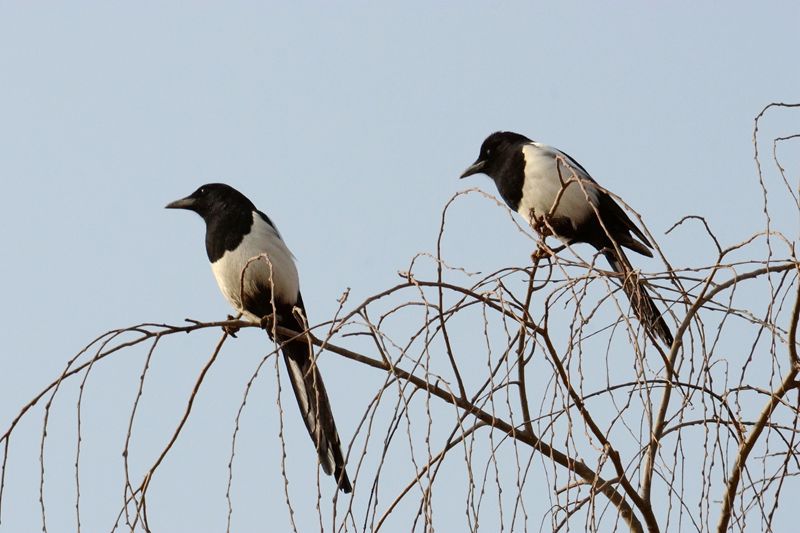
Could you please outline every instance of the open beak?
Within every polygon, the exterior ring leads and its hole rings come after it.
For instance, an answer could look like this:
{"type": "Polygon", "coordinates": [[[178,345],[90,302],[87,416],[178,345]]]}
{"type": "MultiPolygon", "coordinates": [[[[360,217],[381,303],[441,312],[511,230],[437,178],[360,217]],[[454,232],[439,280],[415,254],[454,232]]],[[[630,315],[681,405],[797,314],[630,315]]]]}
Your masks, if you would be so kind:
{"type": "Polygon", "coordinates": [[[189,197],[181,199],[172,202],[166,205],[165,208],[170,209],[192,209],[196,199],[189,197]]]}
{"type": "Polygon", "coordinates": [[[460,175],[460,179],[482,172],[486,164],[486,162],[482,160],[478,160],[470,166],[460,175]]]}

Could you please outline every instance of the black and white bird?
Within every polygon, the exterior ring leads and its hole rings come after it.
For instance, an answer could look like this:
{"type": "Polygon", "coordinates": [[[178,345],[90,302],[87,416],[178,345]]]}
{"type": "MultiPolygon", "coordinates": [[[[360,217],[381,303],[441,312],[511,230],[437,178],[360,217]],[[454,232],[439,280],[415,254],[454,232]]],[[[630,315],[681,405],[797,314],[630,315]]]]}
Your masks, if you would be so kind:
{"type": "Polygon", "coordinates": [[[566,244],[588,243],[604,255],[614,271],[622,275],[623,287],[639,320],[669,346],[673,344],[673,336],[646,289],[639,281],[622,247],[652,258],[651,243],[609,194],[602,190],[583,167],[566,153],[513,132],[495,132],[484,140],[477,160],[462,173],[461,178],[480,173],[488,175],[494,181],[503,200],[541,233],[554,235],[566,244]]]}
{"type": "MultiPolygon", "coordinates": [[[[275,325],[297,332],[303,332],[306,328],[298,313],[305,318],[305,311],[299,288],[299,275],[292,255],[272,221],[239,191],[225,184],[214,183],[201,186],[188,197],[170,203],[165,207],[195,211],[206,223],[206,249],[213,273],[221,291],[230,304],[247,319],[264,324],[266,319],[273,316],[275,325]]],[[[352,489],[345,467],[340,441],[325,388],[319,370],[312,360],[313,354],[309,341],[303,336],[292,338],[278,334],[274,340],[280,344],[292,386],[307,429],[316,447],[322,469],[325,473],[334,475],[340,490],[348,494],[352,489]]],[[[266,327],[271,338],[272,328],[266,327]]]]}

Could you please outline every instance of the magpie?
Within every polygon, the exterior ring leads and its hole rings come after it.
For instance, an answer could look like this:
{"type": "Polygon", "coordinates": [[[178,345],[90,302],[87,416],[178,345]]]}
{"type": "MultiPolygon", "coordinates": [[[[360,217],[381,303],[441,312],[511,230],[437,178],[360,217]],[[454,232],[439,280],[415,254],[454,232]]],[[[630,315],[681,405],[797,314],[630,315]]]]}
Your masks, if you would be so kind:
{"type": "MultiPolygon", "coordinates": [[[[190,210],[201,216],[206,224],[206,251],[214,275],[221,291],[230,304],[247,319],[261,323],[272,339],[273,329],[267,326],[270,322],[298,333],[305,331],[305,310],[299,288],[299,275],[293,257],[273,222],[239,191],[225,184],[214,183],[201,186],[189,196],[168,204],[165,208],[190,210]]],[[[346,470],[339,437],[326,391],[319,370],[313,361],[312,348],[307,338],[276,334],[274,340],[281,345],[281,349],[295,395],[307,429],[317,449],[320,464],[327,475],[333,474],[341,491],[349,494],[352,489],[346,470]]]]}
{"type": "Polygon", "coordinates": [[[513,132],[495,132],[487,137],[482,144],[477,160],[462,173],[461,179],[481,172],[488,175],[494,182],[503,200],[544,236],[553,234],[565,244],[588,243],[604,255],[613,270],[623,277],[623,289],[631,302],[634,312],[647,329],[661,338],[668,347],[674,342],[672,334],[645,287],[639,282],[623,247],[652,258],[651,243],[609,194],[605,192],[581,165],[566,153],[513,132]]]}

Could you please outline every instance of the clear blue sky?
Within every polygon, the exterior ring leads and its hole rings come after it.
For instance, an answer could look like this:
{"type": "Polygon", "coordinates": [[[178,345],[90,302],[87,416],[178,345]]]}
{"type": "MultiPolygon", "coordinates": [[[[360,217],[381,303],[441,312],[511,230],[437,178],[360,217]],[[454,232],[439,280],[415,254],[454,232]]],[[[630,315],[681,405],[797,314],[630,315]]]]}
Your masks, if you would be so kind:
{"type": "MultiPolygon", "coordinates": [[[[45,3],[1,2],[0,7],[0,157],[3,302],[0,312],[0,425],[3,429],[23,404],[62,370],[67,360],[101,331],[145,321],[179,323],[186,317],[216,321],[229,312],[206,263],[201,220],[162,207],[208,181],[224,181],[242,190],[275,221],[298,260],[304,297],[312,321],[332,317],[340,294],[349,286],[353,303],[396,282],[416,252],[433,252],[442,207],[455,192],[474,185],[495,194],[488,178],[456,179],[489,132],[512,129],[571,153],[599,181],[637,208],[657,237],[684,214],[702,214],[727,243],[741,240],[764,225],[751,145],[753,118],[770,101],[800,101],[800,71],[797,67],[799,4],[795,2],[670,3],[661,7],[644,2],[454,3],[405,2],[391,6],[374,3],[244,2],[45,3]]],[[[219,531],[225,524],[224,482],[233,420],[248,375],[264,351],[264,338],[252,330],[228,346],[196,407],[195,417],[156,482],[151,513],[163,531],[219,531]]],[[[103,366],[89,380],[85,397],[83,522],[85,531],[109,531],[121,501],[121,453],[127,419],[144,356],[138,349],[103,366]]],[[[240,531],[288,528],[279,468],[274,369],[269,366],[249,401],[236,482],[234,525],[240,531]]],[[[142,469],[169,436],[191,385],[219,334],[210,332],[167,340],[155,358],[138,435],[135,464],[142,469]]],[[[527,263],[531,246],[514,230],[504,210],[475,196],[457,204],[447,226],[446,257],[473,272],[527,263]]],[[[53,477],[46,490],[50,532],[74,531],[74,424],[77,383],[68,385],[52,413],[47,466],[53,477]]],[[[40,527],[37,480],[41,409],[20,425],[12,441],[1,532],[35,531],[40,527]]],[[[348,441],[380,377],[331,355],[321,364],[343,439],[348,441]]],[[[316,529],[314,472],[305,463],[314,455],[290,398],[284,394],[293,497],[301,530],[316,529]]],[[[689,231],[660,238],[666,254],[676,265],[707,260],[708,247],[689,231]]],[[[764,138],[798,132],[798,115],[783,112],[765,118],[764,138]]],[[[439,531],[464,519],[463,503],[438,510],[439,531]]],[[[797,218],[777,196],[780,228],[796,236],[797,218]]],[[[549,502],[529,503],[530,528],[536,531],[549,502]]],[[[330,500],[331,483],[322,479],[323,501],[330,500]]],[[[409,470],[389,471],[406,481],[409,470]]]]}

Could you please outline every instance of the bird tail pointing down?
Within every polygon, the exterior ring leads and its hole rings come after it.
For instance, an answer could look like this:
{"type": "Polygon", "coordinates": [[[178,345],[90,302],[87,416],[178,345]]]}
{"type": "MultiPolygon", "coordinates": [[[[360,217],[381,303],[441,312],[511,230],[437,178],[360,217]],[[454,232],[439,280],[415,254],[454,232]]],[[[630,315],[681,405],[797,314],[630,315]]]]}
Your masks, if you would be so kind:
{"type": "MultiPolygon", "coordinates": [[[[316,365],[312,363],[311,347],[305,338],[291,339],[278,337],[278,342],[284,342],[282,349],[289,376],[301,413],[310,436],[316,447],[321,467],[327,475],[333,474],[341,491],[348,494],[353,490],[345,468],[345,463],[339,438],[329,401],[321,375],[316,365]]],[[[294,316],[282,318],[280,326],[299,332],[305,329],[294,316]]]]}
{"type": "Polygon", "coordinates": [[[632,308],[639,321],[652,333],[656,335],[669,347],[673,344],[673,337],[668,326],[647,291],[646,287],[640,282],[629,261],[622,251],[614,249],[610,250],[607,249],[604,254],[612,269],[623,276],[623,289],[631,303],[632,308]]]}

